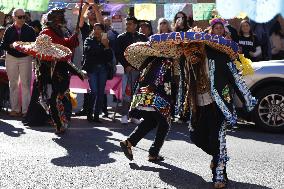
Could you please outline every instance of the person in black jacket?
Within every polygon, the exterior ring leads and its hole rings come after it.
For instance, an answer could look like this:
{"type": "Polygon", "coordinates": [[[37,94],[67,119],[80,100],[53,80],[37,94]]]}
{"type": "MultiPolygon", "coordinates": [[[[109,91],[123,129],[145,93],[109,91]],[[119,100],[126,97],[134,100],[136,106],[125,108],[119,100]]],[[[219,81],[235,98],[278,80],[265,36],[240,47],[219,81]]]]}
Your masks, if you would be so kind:
{"type": "Polygon", "coordinates": [[[105,88],[106,83],[107,79],[107,63],[113,59],[113,55],[111,50],[109,46],[109,42],[106,35],[102,35],[104,30],[104,24],[96,23],[92,32],[89,37],[85,40],[84,45],[84,56],[85,56],[83,68],[88,74],[91,93],[89,103],[87,116],[87,120],[91,122],[93,121],[99,123],[100,123],[99,116],[100,112],[102,108],[105,88]],[[94,118],[93,115],[93,106],[95,105],[94,118]]]}
{"type": "Polygon", "coordinates": [[[29,56],[14,49],[12,44],[16,41],[31,42],[36,41],[36,36],[35,32],[32,27],[28,26],[25,22],[25,13],[23,9],[14,9],[13,14],[14,23],[6,29],[3,39],[0,45],[0,49],[3,49],[7,51],[6,60],[6,67],[7,73],[9,80],[11,109],[10,116],[15,116],[13,117],[24,115],[26,114],[30,100],[31,95],[30,90],[30,86],[32,75],[32,58],[29,56]],[[22,110],[21,110],[18,98],[19,90],[19,76],[21,81],[22,87],[22,110]]]}
{"type": "Polygon", "coordinates": [[[126,20],[126,32],[121,34],[117,37],[116,44],[115,54],[116,58],[121,64],[124,68],[127,78],[127,86],[128,90],[127,95],[124,95],[122,103],[123,105],[122,110],[122,114],[121,123],[123,124],[127,124],[128,122],[128,112],[130,105],[133,87],[135,82],[137,79],[139,75],[139,71],[137,70],[128,63],[124,56],[124,52],[127,47],[132,44],[136,42],[144,42],[148,41],[148,38],[144,35],[136,31],[138,22],[136,18],[134,17],[127,17],[126,20]]]}

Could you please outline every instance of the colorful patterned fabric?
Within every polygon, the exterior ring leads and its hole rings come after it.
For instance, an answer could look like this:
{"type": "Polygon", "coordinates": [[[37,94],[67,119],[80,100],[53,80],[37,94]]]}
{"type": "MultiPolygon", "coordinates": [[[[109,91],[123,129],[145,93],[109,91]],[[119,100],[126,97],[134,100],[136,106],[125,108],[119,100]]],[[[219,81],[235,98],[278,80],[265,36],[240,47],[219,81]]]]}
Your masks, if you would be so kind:
{"type": "Polygon", "coordinates": [[[208,60],[209,62],[209,73],[211,88],[211,94],[214,100],[220,109],[223,113],[227,121],[232,125],[236,124],[237,120],[237,115],[230,111],[226,105],[225,104],[215,87],[214,85],[215,81],[215,73],[214,75],[215,69],[215,61],[213,60],[208,60]]]}
{"type": "Polygon", "coordinates": [[[231,59],[235,59],[238,58],[238,53],[237,55],[238,49],[238,44],[231,40],[225,39],[224,37],[212,34],[210,34],[202,32],[171,32],[173,33],[168,33],[152,35],[150,38],[151,47],[155,43],[160,43],[161,45],[164,43],[171,43],[178,44],[182,43],[199,42],[203,43],[211,47],[224,53],[229,55],[231,59]]]}
{"type": "Polygon", "coordinates": [[[220,151],[218,157],[217,166],[215,170],[216,171],[215,175],[216,175],[214,179],[213,177],[214,182],[224,182],[225,178],[224,177],[224,170],[226,167],[227,161],[229,161],[229,157],[227,155],[226,137],[226,129],[227,125],[226,121],[224,121],[221,126],[219,133],[219,138],[220,144],[219,149],[220,151]]]}
{"type": "Polygon", "coordinates": [[[240,74],[239,74],[235,64],[231,62],[229,62],[228,65],[229,68],[234,77],[236,84],[243,96],[244,96],[246,104],[246,107],[248,111],[251,111],[257,103],[257,99],[256,101],[255,97],[252,97],[251,93],[248,87],[245,82],[242,78],[240,74]]]}
{"type": "Polygon", "coordinates": [[[172,99],[172,78],[173,60],[165,58],[160,58],[156,57],[153,61],[149,63],[147,67],[143,70],[139,79],[139,83],[131,104],[131,109],[146,110],[152,110],[160,112],[167,120],[170,124],[171,103],[172,99]]]}

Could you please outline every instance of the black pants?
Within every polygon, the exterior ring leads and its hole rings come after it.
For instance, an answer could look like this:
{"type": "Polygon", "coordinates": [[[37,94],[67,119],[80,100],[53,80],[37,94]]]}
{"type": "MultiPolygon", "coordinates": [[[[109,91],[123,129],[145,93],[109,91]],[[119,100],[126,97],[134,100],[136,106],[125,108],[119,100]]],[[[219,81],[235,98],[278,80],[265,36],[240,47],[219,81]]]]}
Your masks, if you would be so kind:
{"type": "Polygon", "coordinates": [[[141,116],[144,120],[140,123],[130,135],[128,139],[127,140],[133,145],[131,146],[136,146],[139,141],[148,133],[153,129],[157,127],[157,130],[155,138],[153,143],[149,150],[149,155],[152,156],[158,156],[158,155],[166,137],[169,130],[169,125],[166,120],[160,113],[152,111],[147,111],[139,110],[139,112],[141,116]]]}
{"type": "Polygon", "coordinates": [[[226,162],[228,161],[226,143],[226,127],[227,125],[223,114],[219,108],[215,103],[213,103],[206,106],[198,107],[196,118],[196,122],[192,125],[195,131],[191,131],[191,141],[198,147],[208,154],[212,156],[213,167],[212,171],[213,177],[213,182],[224,182],[226,175],[226,162]]]}
{"type": "Polygon", "coordinates": [[[219,149],[220,143],[218,137],[219,139],[219,133],[221,125],[224,119],[224,116],[215,103],[213,103],[206,106],[198,107],[198,109],[196,115],[197,118],[196,123],[193,124],[194,131],[192,132],[191,133],[191,140],[196,146],[200,148],[205,152],[210,155],[218,155],[219,153],[219,149]]]}

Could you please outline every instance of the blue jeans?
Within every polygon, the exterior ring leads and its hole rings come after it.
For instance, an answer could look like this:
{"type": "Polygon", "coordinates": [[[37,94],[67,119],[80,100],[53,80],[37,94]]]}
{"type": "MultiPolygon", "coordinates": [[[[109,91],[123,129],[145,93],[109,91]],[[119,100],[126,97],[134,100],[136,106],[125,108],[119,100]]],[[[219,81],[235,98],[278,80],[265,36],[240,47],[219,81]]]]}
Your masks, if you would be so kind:
{"type": "Polygon", "coordinates": [[[105,65],[97,65],[93,72],[92,73],[88,73],[89,80],[89,85],[91,90],[89,106],[89,113],[93,112],[93,108],[95,104],[94,115],[98,117],[101,111],[103,104],[104,95],[107,78],[107,69],[105,65]]]}

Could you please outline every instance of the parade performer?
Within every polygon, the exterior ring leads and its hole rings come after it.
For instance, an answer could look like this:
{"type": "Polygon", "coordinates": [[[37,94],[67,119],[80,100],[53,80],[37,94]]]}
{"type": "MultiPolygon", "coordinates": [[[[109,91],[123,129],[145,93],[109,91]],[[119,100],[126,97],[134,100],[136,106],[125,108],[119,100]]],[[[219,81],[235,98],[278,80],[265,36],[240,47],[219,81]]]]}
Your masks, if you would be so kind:
{"type": "Polygon", "coordinates": [[[125,52],[125,58],[132,66],[141,71],[138,84],[134,93],[130,109],[129,117],[138,119],[143,118],[143,120],[126,140],[120,142],[120,146],[128,159],[133,160],[133,156],[131,147],[136,146],[139,141],[149,132],[153,129],[157,127],[156,137],[152,145],[149,150],[149,158],[148,160],[152,162],[163,161],[164,159],[159,153],[169,129],[171,119],[171,103],[173,102],[172,93],[172,84],[175,77],[173,76],[179,74],[178,67],[178,59],[182,50],[178,50],[179,47],[175,45],[169,46],[150,46],[150,44],[146,42],[138,42],[128,47],[125,52]]]}
{"type": "Polygon", "coordinates": [[[255,98],[251,94],[249,90],[241,76],[237,67],[244,73],[250,73],[252,69],[248,64],[248,61],[241,56],[243,65],[238,61],[232,61],[238,58],[238,52],[237,44],[220,36],[197,32],[182,32],[178,33],[165,34],[152,36],[150,40],[153,43],[173,43],[182,44],[184,56],[186,57],[186,63],[184,67],[185,80],[180,82],[186,82],[185,92],[181,93],[186,95],[182,98],[178,99],[182,105],[183,114],[190,113],[191,121],[190,133],[192,142],[213,157],[210,167],[212,170],[214,188],[222,188],[226,187],[228,180],[226,170],[226,164],[228,160],[226,144],[226,127],[236,124],[237,118],[233,102],[234,91],[244,103],[248,111],[251,111],[256,103],[255,98]]]}
{"type": "Polygon", "coordinates": [[[74,49],[78,44],[78,37],[77,32],[69,38],[65,37],[63,28],[66,23],[64,16],[64,9],[51,9],[47,14],[47,26],[40,34],[34,44],[29,44],[18,42],[13,45],[17,50],[22,51],[37,58],[37,61],[35,66],[37,79],[38,79],[39,101],[46,111],[50,116],[50,124],[55,127],[58,134],[63,133],[67,129],[71,116],[72,107],[70,102],[71,98],[69,94],[70,73],[78,75],[82,80],[85,75],[70,62],[72,57],[72,51],[69,49],[74,49]],[[47,94],[51,92],[51,95],[47,94]]]}

